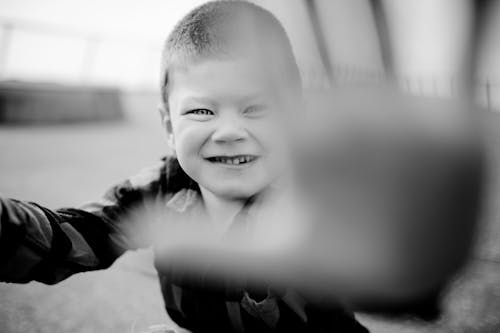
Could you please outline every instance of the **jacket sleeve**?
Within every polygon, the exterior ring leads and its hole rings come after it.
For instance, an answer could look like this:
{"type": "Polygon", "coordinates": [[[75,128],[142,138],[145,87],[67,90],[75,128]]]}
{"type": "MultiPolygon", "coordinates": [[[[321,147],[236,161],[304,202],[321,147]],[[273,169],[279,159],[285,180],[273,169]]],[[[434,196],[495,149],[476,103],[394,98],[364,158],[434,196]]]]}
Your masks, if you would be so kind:
{"type": "MultiPolygon", "coordinates": [[[[49,284],[54,284],[76,273],[107,268],[122,254],[129,249],[134,249],[149,244],[139,244],[127,230],[132,219],[127,218],[132,211],[141,208],[147,200],[152,199],[160,194],[166,168],[165,159],[161,163],[145,170],[138,175],[111,188],[100,201],[88,204],[78,209],[70,208],[51,210],[34,203],[0,197],[0,281],[20,283],[25,283],[33,280],[49,284]]],[[[142,223],[138,218],[133,223],[142,223]]]]}

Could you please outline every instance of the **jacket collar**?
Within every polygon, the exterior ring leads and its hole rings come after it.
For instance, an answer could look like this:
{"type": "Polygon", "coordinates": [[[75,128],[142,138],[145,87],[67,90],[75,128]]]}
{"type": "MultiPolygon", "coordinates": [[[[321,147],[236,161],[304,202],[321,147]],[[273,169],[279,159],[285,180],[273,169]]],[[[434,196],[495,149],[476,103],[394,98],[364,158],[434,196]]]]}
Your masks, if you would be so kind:
{"type": "Polygon", "coordinates": [[[194,189],[188,188],[184,188],[179,191],[172,196],[166,203],[166,207],[167,207],[179,213],[184,213],[189,209],[194,206],[199,202],[201,202],[201,194],[194,189]]]}

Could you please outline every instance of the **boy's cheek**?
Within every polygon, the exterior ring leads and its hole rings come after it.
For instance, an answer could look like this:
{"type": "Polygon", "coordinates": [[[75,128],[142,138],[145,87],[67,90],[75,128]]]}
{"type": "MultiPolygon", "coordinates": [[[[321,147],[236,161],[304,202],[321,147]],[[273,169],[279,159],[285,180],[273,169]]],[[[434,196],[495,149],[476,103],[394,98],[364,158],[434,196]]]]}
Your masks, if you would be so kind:
{"type": "Polygon", "coordinates": [[[291,136],[290,126],[287,125],[288,120],[280,118],[276,115],[271,115],[255,121],[254,121],[248,125],[248,130],[256,140],[264,146],[269,148],[278,147],[283,147],[290,142],[291,136]]]}
{"type": "Polygon", "coordinates": [[[203,126],[203,123],[199,122],[199,123],[192,121],[188,120],[184,120],[178,122],[173,128],[173,134],[175,143],[175,147],[177,154],[182,153],[199,153],[201,149],[203,144],[208,138],[210,134],[210,130],[207,126],[203,126]]]}
{"type": "Polygon", "coordinates": [[[191,131],[197,127],[195,122],[193,120],[185,119],[181,118],[177,116],[178,117],[172,117],[172,127],[174,136],[175,136],[180,139],[183,135],[184,136],[186,131],[191,131]]]}

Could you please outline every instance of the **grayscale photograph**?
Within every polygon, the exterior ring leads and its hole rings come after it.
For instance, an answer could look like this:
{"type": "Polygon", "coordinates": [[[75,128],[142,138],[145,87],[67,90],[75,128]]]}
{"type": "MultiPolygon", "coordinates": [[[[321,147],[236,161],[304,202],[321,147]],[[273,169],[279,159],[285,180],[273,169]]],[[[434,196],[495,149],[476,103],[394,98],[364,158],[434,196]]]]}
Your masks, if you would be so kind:
{"type": "Polygon", "coordinates": [[[290,333],[297,332],[360,333],[500,333],[500,0],[0,0],[0,333],[290,333]]]}

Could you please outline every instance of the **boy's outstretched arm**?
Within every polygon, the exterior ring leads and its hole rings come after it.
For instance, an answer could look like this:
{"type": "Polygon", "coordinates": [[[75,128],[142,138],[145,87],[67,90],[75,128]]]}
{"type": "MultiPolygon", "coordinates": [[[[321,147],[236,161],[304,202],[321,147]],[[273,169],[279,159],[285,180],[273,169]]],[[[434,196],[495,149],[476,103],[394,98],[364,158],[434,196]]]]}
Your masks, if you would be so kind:
{"type": "Polygon", "coordinates": [[[87,212],[81,209],[62,209],[53,211],[34,203],[21,201],[12,199],[0,198],[0,281],[23,283],[35,280],[50,284],[56,283],[75,273],[107,267],[124,251],[115,246],[111,246],[111,239],[112,228],[111,221],[102,216],[87,212]]]}
{"type": "Polygon", "coordinates": [[[149,245],[143,244],[128,231],[131,223],[141,223],[140,219],[128,219],[129,214],[151,200],[157,199],[167,193],[167,174],[172,174],[172,167],[167,166],[171,161],[166,159],[152,167],[144,170],[137,176],[125,181],[109,190],[99,202],[88,204],[79,209],[71,208],[51,210],[34,203],[0,197],[0,281],[22,283],[35,280],[48,284],[54,284],[78,272],[107,268],[126,250],[149,245]]]}

